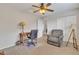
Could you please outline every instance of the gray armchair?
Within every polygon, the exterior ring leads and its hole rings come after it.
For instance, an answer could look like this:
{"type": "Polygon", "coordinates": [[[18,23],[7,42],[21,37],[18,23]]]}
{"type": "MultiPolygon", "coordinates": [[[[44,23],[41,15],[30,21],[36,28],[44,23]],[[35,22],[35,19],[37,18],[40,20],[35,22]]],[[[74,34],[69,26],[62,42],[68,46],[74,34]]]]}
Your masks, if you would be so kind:
{"type": "Polygon", "coordinates": [[[50,35],[48,35],[47,43],[50,44],[60,47],[63,41],[63,30],[59,29],[54,29],[56,30],[52,30],[50,35]]]}

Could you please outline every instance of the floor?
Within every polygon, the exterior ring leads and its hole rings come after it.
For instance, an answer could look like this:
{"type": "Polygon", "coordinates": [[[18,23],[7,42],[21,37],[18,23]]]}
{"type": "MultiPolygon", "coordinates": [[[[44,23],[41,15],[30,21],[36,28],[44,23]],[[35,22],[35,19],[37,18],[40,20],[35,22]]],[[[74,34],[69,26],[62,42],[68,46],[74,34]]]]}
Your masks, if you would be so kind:
{"type": "Polygon", "coordinates": [[[43,38],[38,39],[38,42],[36,46],[34,47],[35,46],[29,47],[28,48],[27,44],[15,46],[8,48],[4,49],[6,55],[79,55],[79,51],[77,51],[72,47],[74,46],[70,45],[67,47],[66,47],[64,42],[64,45],[63,43],[61,47],[57,47],[52,45],[47,44],[46,39],[46,37],[41,37],[43,38]]]}

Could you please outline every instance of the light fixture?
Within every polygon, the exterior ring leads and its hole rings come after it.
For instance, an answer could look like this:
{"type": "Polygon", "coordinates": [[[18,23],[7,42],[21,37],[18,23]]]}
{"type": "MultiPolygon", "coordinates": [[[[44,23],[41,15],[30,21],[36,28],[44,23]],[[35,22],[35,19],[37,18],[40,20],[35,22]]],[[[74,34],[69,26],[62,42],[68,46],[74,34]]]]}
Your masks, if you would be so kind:
{"type": "Polygon", "coordinates": [[[50,3],[46,3],[48,4],[42,3],[41,2],[40,6],[32,5],[34,7],[39,8],[36,10],[32,12],[34,13],[39,12],[41,12],[39,13],[44,15],[47,11],[51,12],[55,11],[54,10],[47,8],[52,4],[50,3]]]}
{"type": "Polygon", "coordinates": [[[40,9],[40,11],[38,11],[42,14],[45,14],[46,10],[44,9],[40,9]]]}

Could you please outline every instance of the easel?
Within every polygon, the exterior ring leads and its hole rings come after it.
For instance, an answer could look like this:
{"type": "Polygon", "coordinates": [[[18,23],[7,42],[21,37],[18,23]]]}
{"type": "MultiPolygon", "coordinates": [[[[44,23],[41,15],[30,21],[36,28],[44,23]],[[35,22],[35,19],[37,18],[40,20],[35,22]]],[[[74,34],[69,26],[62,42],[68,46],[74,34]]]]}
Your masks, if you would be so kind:
{"type": "Polygon", "coordinates": [[[75,29],[73,28],[71,31],[71,32],[69,36],[68,41],[66,45],[67,47],[69,42],[69,41],[72,35],[73,42],[73,46],[77,51],[78,49],[77,41],[75,33],[75,29]]]}

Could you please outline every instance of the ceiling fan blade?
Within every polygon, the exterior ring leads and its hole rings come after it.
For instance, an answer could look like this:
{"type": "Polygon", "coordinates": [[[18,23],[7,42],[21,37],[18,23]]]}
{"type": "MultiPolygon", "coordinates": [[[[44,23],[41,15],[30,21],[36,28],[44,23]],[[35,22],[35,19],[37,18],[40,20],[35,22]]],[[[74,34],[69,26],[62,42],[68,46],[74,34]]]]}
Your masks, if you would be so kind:
{"type": "Polygon", "coordinates": [[[35,7],[40,8],[37,6],[33,5],[31,6],[35,7]]]}
{"type": "Polygon", "coordinates": [[[41,3],[41,6],[45,5],[43,4],[45,3],[41,3]]]}
{"type": "Polygon", "coordinates": [[[48,11],[53,12],[54,10],[49,9],[45,9],[48,11]]]}
{"type": "Polygon", "coordinates": [[[46,5],[47,7],[51,5],[51,3],[47,3],[46,5]]]}
{"type": "Polygon", "coordinates": [[[40,7],[43,7],[44,6],[44,2],[43,4],[42,2],[40,7]]]}
{"type": "Polygon", "coordinates": [[[40,10],[37,10],[35,11],[32,12],[35,13],[39,11],[40,10]]]}

